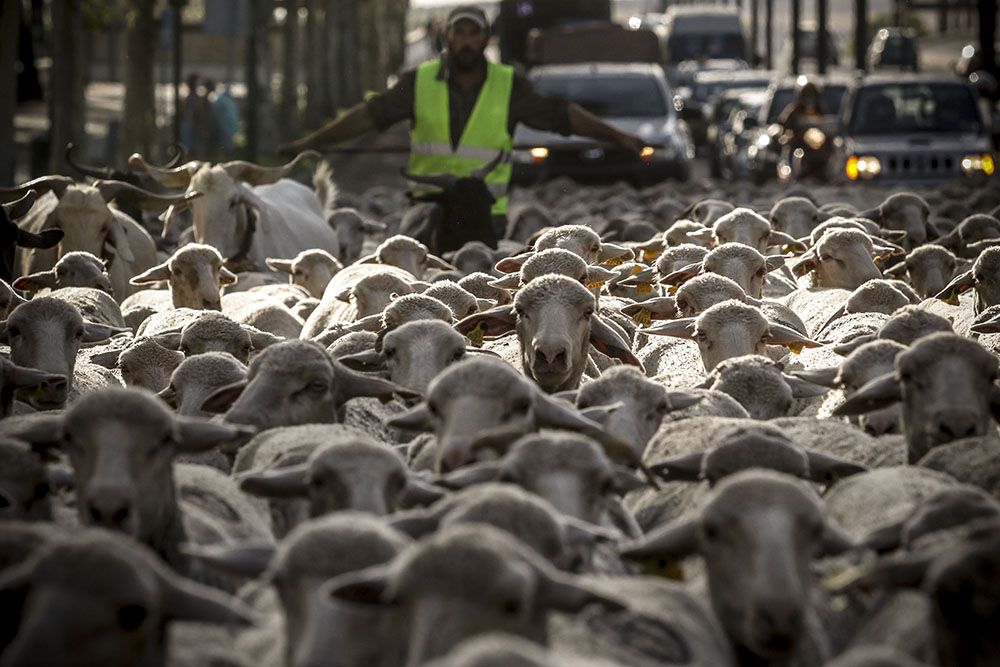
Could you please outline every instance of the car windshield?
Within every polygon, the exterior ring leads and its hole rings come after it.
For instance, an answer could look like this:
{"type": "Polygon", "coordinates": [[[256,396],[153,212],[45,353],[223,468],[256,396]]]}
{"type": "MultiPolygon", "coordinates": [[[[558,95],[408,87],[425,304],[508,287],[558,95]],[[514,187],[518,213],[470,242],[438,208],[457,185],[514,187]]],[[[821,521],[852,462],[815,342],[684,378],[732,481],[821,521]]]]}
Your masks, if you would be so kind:
{"type": "MultiPolygon", "coordinates": [[[[804,58],[817,58],[818,34],[816,31],[802,31],[800,34],[800,56],[804,58]]],[[[827,58],[833,58],[837,49],[835,40],[831,34],[827,33],[826,38],[827,58]]]]}
{"type": "MultiPolygon", "coordinates": [[[[835,116],[839,114],[840,109],[846,89],[844,85],[824,85],[821,97],[824,110],[827,116],[835,116]]],[[[771,105],[768,112],[767,124],[776,123],[783,112],[795,98],[795,88],[780,88],[775,91],[771,105]]]]}
{"type": "Polygon", "coordinates": [[[534,82],[537,90],[542,94],[559,97],[578,104],[598,116],[604,118],[639,117],[655,117],[668,115],[665,96],[662,88],[653,76],[603,75],[578,77],[562,76],[540,76],[534,82]]]}
{"type": "Polygon", "coordinates": [[[745,43],[742,35],[738,33],[709,33],[705,34],[689,33],[687,34],[675,34],[670,37],[667,49],[668,61],[675,63],[687,60],[722,59],[745,59],[745,43]]]}
{"type": "Polygon", "coordinates": [[[851,135],[919,133],[925,132],[946,133],[966,132],[981,133],[983,128],[978,108],[971,91],[965,85],[946,83],[914,83],[864,87],[859,91],[852,112],[850,127],[851,135]]]}
{"type": "Polygon", "coordinates": [[[907,38],[899,37],[897,38],[890,38],[885,41],[880,58],[880,62],[885,65],[907,65],[913,63],[917,60],[916,51],[916,45],[914,40],[907,38]]]}
{"type": "Polygon", "coordinates": [[[732,80],[725,80],[697,83],[695,85],[692,94],[692,99],[696,101],[703,102],[711,101],[725,91],[738,88],[766,88],[769,82],[767,79],[754,80],[752,79],[736,79],[732,80]]]}

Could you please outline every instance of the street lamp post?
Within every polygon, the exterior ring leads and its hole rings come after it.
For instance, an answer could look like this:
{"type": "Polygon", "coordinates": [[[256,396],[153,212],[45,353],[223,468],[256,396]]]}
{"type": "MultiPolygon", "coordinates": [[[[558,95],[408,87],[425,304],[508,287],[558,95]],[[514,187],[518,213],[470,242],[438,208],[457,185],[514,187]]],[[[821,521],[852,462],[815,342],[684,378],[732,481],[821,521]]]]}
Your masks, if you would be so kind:
{"type": "Polygon", "coordinates": [[[188,0],[168,0],[173,12],[173,33],[174,37],[173,64],[174,123],[173,128],[173,140],[176,145],[181,143],[180,87],[182,60],[181,50],[182,46],[182,11],[188,0]]]}

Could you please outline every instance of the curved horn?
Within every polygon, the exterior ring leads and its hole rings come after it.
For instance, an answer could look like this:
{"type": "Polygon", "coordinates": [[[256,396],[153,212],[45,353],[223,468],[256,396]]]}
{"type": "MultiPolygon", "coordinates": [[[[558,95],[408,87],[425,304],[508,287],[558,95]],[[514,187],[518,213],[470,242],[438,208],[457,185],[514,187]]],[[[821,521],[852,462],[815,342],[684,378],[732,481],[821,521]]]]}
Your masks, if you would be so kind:
{"type": "Polygon", "coordinates": [[[98,180],[93,185],[99,192],[106,203],[116,198],[125,198],[135,205],[141,208],[159,210],[203,196],[200,192],[181,193],[173,195],[159,195],[122,181],[106,180],[98,180]]]}
{"type": "Polygon", "coordinates": [[[307,159],[321,159],[321,154],[314,150],[307,150],[296,155],[291,161],[280,167],[265,167],[249,162],[238,160],[228,162],[220,165],[230,176],[236,180],[243,181],[251,185],[261,185],[273,183],[289,174],[302,162],[307,159]]]}
{"type": "Polygon", "coordinates": [[[405,169],[401,169],[401,173],[406,179],[415,183],[437,187],[444,189],[448,189],[452,187],[457,179],[454,175],[450,174],[422,175],[416,175],[409,172],[405,169]]]}
{"type": "Polygon", "coordinates": [[[148,174],[157,182],[165,187],[180,188],[186,188],[190,183],[191,178],[201,165],[199,161],[190,161],[178,167],[172,168],[159,167],[148,164],[140,153],[134,153],[129,157],[128,162],[130,168],[137,172],[143,172],[148,174]]]}
{"type": "Polygon", "coordinates": [[[24,196],[9,203],[3,205],[8,216],[12,219],[16,219],[22,217],[28,213],[40,195],[37,191],[32,189],[27,192],[24,196]]]}
{"type": "Polygon", "coordinates": [[[56,175],[49,175],[34,179],[13,188],[0,188],[0,203],[7,203],[21,198],[30,190],[35,189],[40,196],[50,191],[54,192],[57,198],[62,196],[68,186],[74,183],[73,179],[69,177],[56,175]]]}
{"type": "Polygon", "coordinates": [[[483,166],[472,171],[470,175],[475,178],[482,180],[500,164],[505,160],[507,154],[505,151],[501,150],[492,160],[483,166]]]}
{"type": "Polygon", "coordinates": [[[180,143],[173,143],[168,147],[168,151],[174,153],[172,157],[168,158],[167,162],[164,164],[164,168],[174,168],[180,165],[186,155],[187,151],[186,147],[180,143]]]}
{"type": "Polygon", "coordinates": [[[69,142],[66,146],[64,156],[67,163],[75,170],[83,175],[99,179],[109,179],[113,178],[113,170],[109,167],[98,167],[84,164],[75,160],[74,155],[77,147],[73,142],[69,142]]]}

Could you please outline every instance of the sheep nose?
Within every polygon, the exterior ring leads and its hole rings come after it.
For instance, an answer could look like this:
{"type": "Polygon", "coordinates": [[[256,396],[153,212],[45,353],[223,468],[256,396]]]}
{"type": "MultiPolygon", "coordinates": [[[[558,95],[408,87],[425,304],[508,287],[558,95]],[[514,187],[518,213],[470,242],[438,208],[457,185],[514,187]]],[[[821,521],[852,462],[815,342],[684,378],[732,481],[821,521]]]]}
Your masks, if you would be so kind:
{"type": "Polygon", "coordinates": [[[860,421],[864,432],[875,437],[898,432],[898,422],[897,415],[893,413],[888,414],[875,413],[864,416],[860,421]]]}
{"type": "Polygon", "coordinates": [[[440,462],[440,472],[445,473],[451,472],[470,462],[470,454],[468,448],[452,447],[446,450],[442,456],[440,462]]]}
{"type": "Polygon", "coordinates": [[[945,411],[939,411],[934,416],[934,425],[937,435],[952,440],[975,436],[979,431],[979,420],[974,412],[964,409],[954,409],[945,411]]]}
{"type": "Polygon", "coordinates": [[[90,498],[87,504],[91,524],[107,528],[116,529],[122,528],[130,516],[130,503],[122,494],[103,494],[90,498]]]}
{"type": "Polygon", "coordinates": [[[755,609],[754,624],[754,633],[758,642],[770,653],[781,654],[789,652],[793,647],[801,625],[801,614],[790,605],[764,605],[755,609]]]}
{"type": "Polygon", "coordinates": [[[202,308],[205,310],[210,310],[221,311],[221,300],[218,298],[214,299],[204,298],[202,300],[202,308]]]}
{"type": "Polygon", "coordinates": [[[544,342],[535,344],[535,367],[557,370],[561,370],[566,368],[568,355],[565,344],[556,342],[544,342]]]}

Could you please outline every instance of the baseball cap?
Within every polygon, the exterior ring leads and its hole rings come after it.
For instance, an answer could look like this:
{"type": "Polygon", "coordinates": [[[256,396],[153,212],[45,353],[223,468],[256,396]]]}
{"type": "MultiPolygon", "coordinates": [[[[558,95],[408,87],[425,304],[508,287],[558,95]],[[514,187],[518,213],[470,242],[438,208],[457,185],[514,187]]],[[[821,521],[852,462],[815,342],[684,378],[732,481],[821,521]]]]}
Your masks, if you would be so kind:
{"type": "Polygon", "coordinates": [[[473,5],[461,5],[454,8],[448,15],[447,26],[450,27],[461,20],[469,20],[473,22],[483,29],[488,29],[489,25],[488,19],[484,11],[480,8],[473,5]]]}

